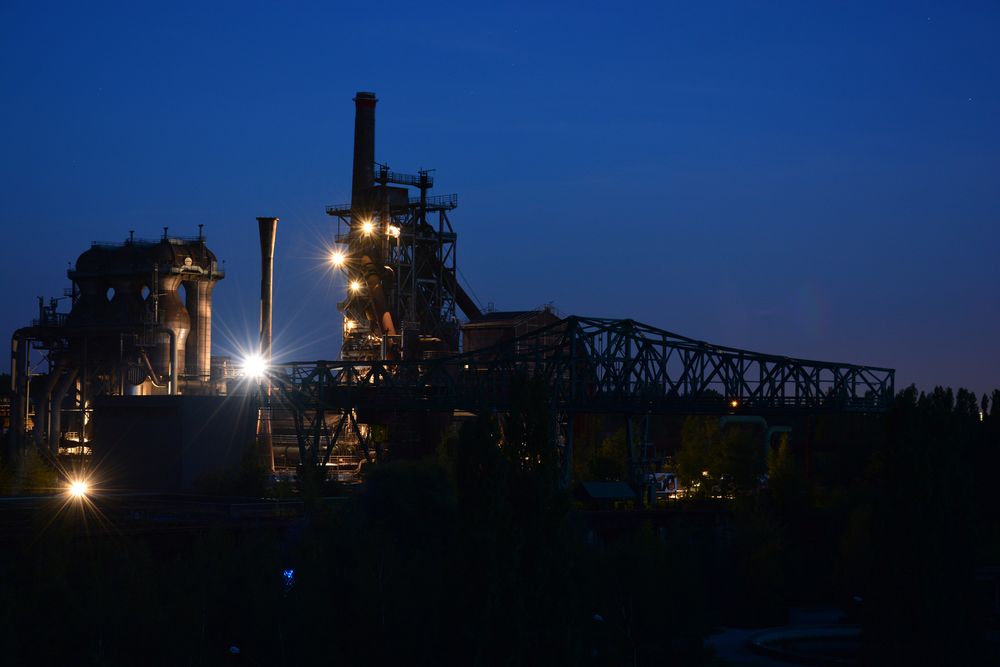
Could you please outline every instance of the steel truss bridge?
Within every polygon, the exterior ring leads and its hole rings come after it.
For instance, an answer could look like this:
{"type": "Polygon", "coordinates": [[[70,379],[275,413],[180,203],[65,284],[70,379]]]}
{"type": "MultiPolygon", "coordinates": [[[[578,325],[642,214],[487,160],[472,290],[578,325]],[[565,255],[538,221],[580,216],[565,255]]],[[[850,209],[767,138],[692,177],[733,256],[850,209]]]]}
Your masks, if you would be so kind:
{"type": "Polygon", "coordinates": [[[838,412],[876,413],[885,411],[894,394],[894,369],[789,358],[710,344],[629,320],[614,320],[570,316],[556,323],[493,347],[436,359],[416,361],[383,360],[294,362],[273,368],[273,405],[293,412],[301,462],[326,465],[339,438],[352,433],[368,459],[375,453],[359,426],[358,415],[409,412],[505,412],[511,405],[511,387],[524,377],[543,378],[549,388],[550,409],[557,422],[567,465],[572,452],[572,415],[607,412],[631,417],[668,414],[702,414],[793,415],[838,412]]]}

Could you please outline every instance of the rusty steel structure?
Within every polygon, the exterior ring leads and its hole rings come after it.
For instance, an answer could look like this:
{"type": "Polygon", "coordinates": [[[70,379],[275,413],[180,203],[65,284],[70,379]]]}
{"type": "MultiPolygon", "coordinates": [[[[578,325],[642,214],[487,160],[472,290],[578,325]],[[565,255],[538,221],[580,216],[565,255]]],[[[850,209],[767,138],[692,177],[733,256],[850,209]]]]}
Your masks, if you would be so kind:
{"type": "Polygon", "coordinates": [[[457,205],[457,195],[428,196],[434,181],[429,171],[402,175],[375,161],[375,93],[356,93],[351,202],[327,207],[326,212],[338,221],[333,262],[346,272],[347,294],[339,306],[344,318],[341,360],[285,364],[271,368],[273,414],[286,414],[283,441],[285,461],[319,466],[381,459],[385,446],[400,451],[400,433],[411,429],[419,414],[450,418],[457,413],[503,412],[511,406],[511,388],[523,378],[537,378],[548,384],[551,410],[567,470],[572,457],[574,415],[595,413],[624,415],[632,438],[634,420],[656,414],[729,414],[784,415],[837,411],[879,412],[885,410],[894,392],[894,372],[890,369],[788,358],[710,344],[632,321],[578,317],[556,318],[547,310],[530,319],[537,326],[525,327],[525,313],[484,314],[457,281],[456,235],[448,215],[457,205]],[[458,311],[469,320],[465,327],[486,347],[462,350],[458,311]],[[390,433],[378,440],[372,434],[379,424],[390,433]]]}
{"type": "Polygon", "coordinates": [[[520,377],[540,377],[550,386],[550,410],[560,426],[561,442],[567,461],[572,454],[572,415],[592,413],[631,415],[672,414],[720,414],[787,415],[832,412],[884,412],[894,394],[894,369],[789,358],[710,344],[629,320],[612,320],[571,316],[545,328],[486,349],[421,361],[389,360],[314,362],[281,365],[273,369],[273,382],[284,405],[296,414],[301,460],[325,465],[343,435],[354,434],[366,457],[376,457],[375,447],[360,434],[357,415],[388,411],[454,412],[504,412],[511,404],[511,388],[520,377]]]}
{"type": "Polygon", "coordinates": [[[97,397],[119,395],[207,394],[215,391],[211,367],[212,291],[224,274],[200,229],[197,237],[171,237],[165,227],[162,238],[153,240],[137,239],[132,232],[122,243],[94,242],[67,273],[73,285],[64,294],[72,303],[68,313],[57,312],[58,298],[46,305],[40,298],[38,319],[14,333],[11,343],[12,418],[11,427],[15,446],[21,447],[30,432],[38,451],[53,457],[69,447],[80,452],[89,446],[93,403],[97,397]],[[32,370],[33,358],[40,355],[48,370],[42,374],[32,370]]]}
{"type": "Polygon", "coordinates": [[[326,207],[326,213],[339,221],[336,242],[344,248],[336,254],[347,274],[348,293],[339,306],[344,315],[342,355],[345,359],[416,359],[459,351],[459,326],[456,307],[468,318],[478,317],[480,310],[457,281],[457,237],[447,214],[458,206],[458,195],[429,196],[434,180],[429,170],[421,170],[415,175],[396,172],[375,161],[375,93],[357,92],[355,99],[354,157],[351,202],[326,207]]]}
{"type": "MultiPolygon", "coordinates": [[[[337,225],[331,262],[343,271],[348,293],[339,304],[343,333],[340,360],[271,364],[274,251],[277,217],[257,218],[261,246],[260,375],[256,374],[257,442],[273,470],[315,466],[356,481],[364,464],[390,456],[423,456],[455,416],[512,409],[512,390],[528,379],[544,384],[565,473],[572,468],[574,418],[586,414],[620,415],[627,423],[630,461],[638,471],[633,435],[651,415],[695,414],[781,417],[834,412],[884,412],[895,394],[893,369],[791,358],[716,345],[632,321],[556,315],[553,309],[484,313],[458,282],[457,237],[449,216],[458,204],[457,195],[430,195],[435,182],[430,169],[411,174],[397,173],[375,159],[375,93],[356,93],[351,202],[325,207],[337,225]]],[[[203,238],[173,238],[165,232],[156,242],[130,239],[118,244],[94,244],[70,271],[72,308],[66,315],[42,304],[38,321],[16,333],[12,342],[12,375],[15,393],[11,425],[19,439],[33,431],[37,446],[55,456],[71,442],[87,443],[91,400],[99,396],[226,393],[223,379],[214,377],[211,353],[211,288],[224,276],[203,238]],[[31,350],[43,353],[50,369],[31,389],[31,350]]]]}

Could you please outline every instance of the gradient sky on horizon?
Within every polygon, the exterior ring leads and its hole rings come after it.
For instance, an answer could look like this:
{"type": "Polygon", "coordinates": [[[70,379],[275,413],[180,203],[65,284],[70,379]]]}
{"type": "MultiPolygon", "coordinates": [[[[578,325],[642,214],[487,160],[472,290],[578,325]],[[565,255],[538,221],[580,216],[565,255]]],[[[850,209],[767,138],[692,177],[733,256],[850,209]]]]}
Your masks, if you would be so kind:
{"type": "Polygon", "coordinates": [[[378,93],[376,157],[401,172],[436,168],[436,194],[460,193],[452,219],[458,232],[460,268],[477,299],[501,309],[532,308],[551,301],[563,313],[633,319],[715,343],[792,356],[896,367],[898,384],[967,386],[980,393],[1000,386],[1000,244],[996,224],[1000,215],[1000,6],[991,2],[835,2],[573,3],[508,4],[271,2],[61,3],[8,1],[0,5],[0,188],[5,286],[0,297],[0,333],[7,336],[37,314],[36,296],[58,296],[69,284],[64,271],[93,240],[122,241],[133,228],[137,236],[194,235],[200,223],[229,274],[215,292],[215,351],[226,354],[256,337],[259,260],[255,215],[278,215],[275,300],[275,348],[287,361],[337,357],[341,321],[334,307],[345,287],[323,262],[335,228],[323,206],[349,200],[354,91],[378,93]]]}

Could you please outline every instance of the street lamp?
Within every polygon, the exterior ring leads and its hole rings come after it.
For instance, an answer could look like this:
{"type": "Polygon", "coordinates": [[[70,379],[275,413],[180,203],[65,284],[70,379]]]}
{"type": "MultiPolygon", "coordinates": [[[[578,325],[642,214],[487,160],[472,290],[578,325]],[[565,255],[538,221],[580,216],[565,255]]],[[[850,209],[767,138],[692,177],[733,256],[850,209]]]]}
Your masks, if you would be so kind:
{"type": "Polygon", "coordinates": [[[264,358],[259,354],[252,354],[245,357],[242,362],[241,369],[244,376],[256,380],[260,380],[267,374],[268,366],[264,358]]]}

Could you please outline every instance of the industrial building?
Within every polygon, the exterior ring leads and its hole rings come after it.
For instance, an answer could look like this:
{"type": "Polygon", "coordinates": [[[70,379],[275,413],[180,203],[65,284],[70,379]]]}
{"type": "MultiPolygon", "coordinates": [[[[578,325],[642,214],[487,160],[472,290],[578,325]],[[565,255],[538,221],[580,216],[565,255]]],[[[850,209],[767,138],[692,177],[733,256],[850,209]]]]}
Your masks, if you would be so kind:
{"type": "Polygon", "coordinates": [[[566,472],[571,468],[574,420],[585,414],[615,414],[629,424],[630,462],[638,480],[649,461],[637,421],[655,414],[777,414],[832,411],[883,411],[893,394],[892,369],[794,359],[715,345],[631,321],[559,316],[550,306],[528,311],[484,312],[458,282],[457,235],[449,216],[459,204],[456,194],[435,195],[432,172],[401,173],[375,161],[375,93],[359,92],[356,96],[351,202],[325,207],[336,225],[331,263],[345,274],[347,289],[338,306],[342,319],[343,341],[340,360],[275,365],[271,359],[273,257],[278,218],[258,217],[261,246],[260,348],[251,365],[212,356],[212,291],[224,275],[202,232],[193,237],[173,237],[165,227],[160,239],[94,243],[68,272],[70,312],[57,312],[58,300],[40,304],[38,319],[12,336],[11,445],[20,449],[33,445],[47,457],[88,456],[117,472],[121,487],[189,491],[203,478],[236,465],[250,449],[275,475],[293,477],[308,465],[342,481],[357,481],[365,465],[386,459],[421,456],[433,448],[452,419],[482,411],[504,412],[517,376],[542,377],[551,390],[550,408],[566,472]],[[47,373],[32,376],[31,353],[45,356],[47,373]]]}

